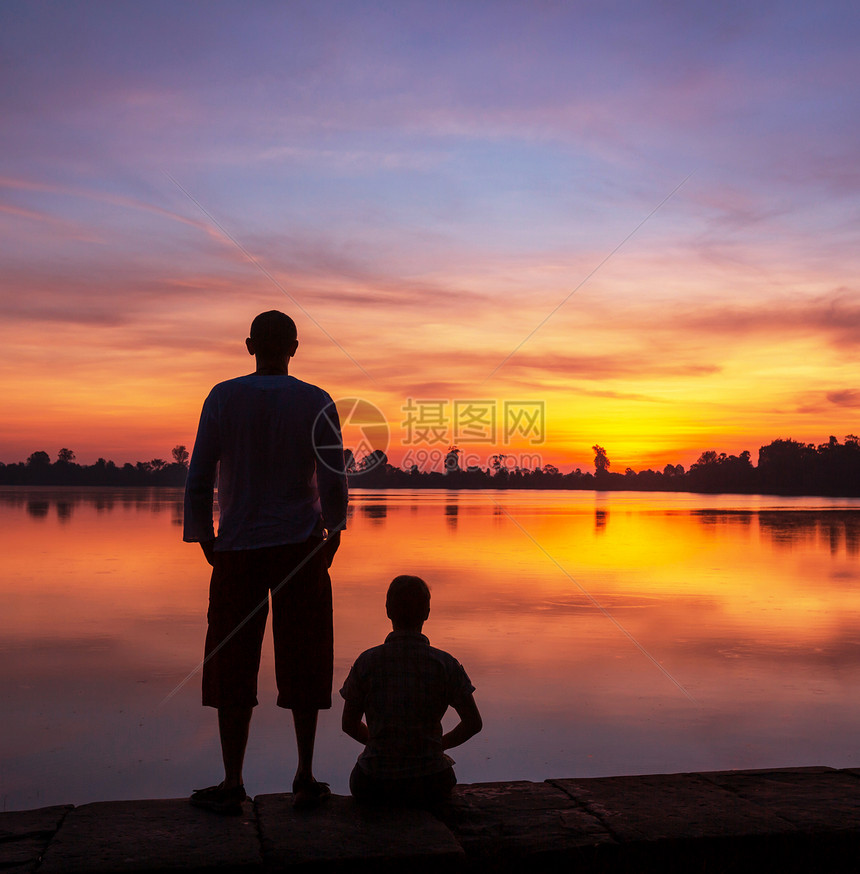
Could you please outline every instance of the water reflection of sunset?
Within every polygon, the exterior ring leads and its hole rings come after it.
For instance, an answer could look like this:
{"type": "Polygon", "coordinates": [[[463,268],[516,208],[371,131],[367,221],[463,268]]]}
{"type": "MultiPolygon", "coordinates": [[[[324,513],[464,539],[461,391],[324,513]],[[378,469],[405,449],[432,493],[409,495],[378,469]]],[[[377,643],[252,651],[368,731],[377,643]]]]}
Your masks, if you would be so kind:
{"type": "MultiPolygon", "coordinates": [[[[459,657],[472,678],[486,723],[485,732],[456,755],[464,781],[797,764],[853,765],[860,660],[860,570],[857,549],[860,513],[853,503],[785,501],[779,512],[773,499],[687,495],[355,492],[345,541],[334,566],[337,689],[357,652],[382,640],[388,629],[383,606],[385,586],[395,574],[407,571],[425,576],[434,592],[427,636],[459,657]]],[[[3,644],[2,692],[14,717],[6,727],[3,765],[10,807],[111,797],[182,794],[201,781],[216,744],[212,716],[199,706],[199,677],[183,683],[201,659],[209,573],[198,549],[179,540],[177,491],[101,493],[44,490],[0,490],[5,573],[0,586],[3,644]]],[[[284,753],[285,716],[275,708],[271,653],[266,646],[248,764],[254,792],[283,790],[290,763],[266,759],[284,753]]],[[[320,762],[336,791],[344,791],[353,748],[340,733],[336,714],[322,719],[320,762]]]]}

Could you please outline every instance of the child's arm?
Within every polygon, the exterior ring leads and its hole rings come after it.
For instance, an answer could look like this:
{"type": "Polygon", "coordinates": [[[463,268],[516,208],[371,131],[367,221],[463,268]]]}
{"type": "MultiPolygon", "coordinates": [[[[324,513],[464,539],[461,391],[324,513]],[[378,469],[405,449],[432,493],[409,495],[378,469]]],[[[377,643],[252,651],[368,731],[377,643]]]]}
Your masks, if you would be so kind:
{"type": "Polygon", "coordinates": [[[459,706],[454,707],[461,720],[452,730],[443,735],[442,740],[443,751],[462,744],[482,730],[483,723],[473,695],[469,695],[459,706]]]}
{"type": "Polygon", "coordinates": [[[360,743],[366,746],[369,741],[369,734],[367,726],[362,720],[363,712],[359,706],[345,699],[342,717],[342,730],[349,736],[360,743]]]}

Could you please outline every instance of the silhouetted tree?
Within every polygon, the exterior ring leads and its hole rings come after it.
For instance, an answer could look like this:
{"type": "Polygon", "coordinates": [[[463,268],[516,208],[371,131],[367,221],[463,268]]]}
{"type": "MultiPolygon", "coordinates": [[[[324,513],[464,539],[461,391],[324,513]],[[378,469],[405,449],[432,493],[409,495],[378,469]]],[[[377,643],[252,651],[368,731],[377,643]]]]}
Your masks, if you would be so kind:
{"type": "Polygon", "coordinates": [[[459,473],[461,469],[459,463],[459,456],[461,451],[455,445],[449,448],[449,449],[445,457],[444,464],[444,473],[448,475],[452,474],[459,473]]]}
{"type": "Polygon", "coordinates": [[[180,444],[174,447],[171,452],[174,459],[174,463],[183,465],[187,467],[189,462],[190,455],[185,445],[180,444]]]}
{"type": "Polygon", "coordinates": [[[823,494],[840,494],[845,492],[846,485],[850,483],[856,484],[855,489],[860,489],[860,443],[855,435],[847,435],[844,444],[840,444],[835,436],[830,436],[828,443],[819,445],[816,451],[815,468],[813,475],[815,490],[823,494]]]}
{"type": "Polygon", "coordinates": [[[508,472],[507,466],[504,464],[508,456],[504,454],[496,454],[491,457],[491,465],[493,470],[497,476],[506,476],[508,472]]]}
{"type": "Polygon", "coordinates": [[[761,447],[759,451],[758,468],[759,484],[765,491],[780,494],[809,494],[814,482],[813,470],[816,458],[816,450],[813,445],[801,443],[790,439],[777,439],[770,444],[761,447]]]}
{"type": "Polygon", "coordinates": [[[346,448],[344,451],[344,468],[347,473],[354,473],[356,470],[356,462],[353,451],[352,449],[346,448]]]}
{"type": "Polygon", "coordinates": [[[381,450],[374,450],[366,455],[362,460],[359,466],[360,471],[365,472],[369,472],[376,469],[383,471],[388,465],[388,459],[386,453],[381,450]]]}
{"type": "Polygon", "coordinates": [[[710,450],[702,453],[691,467],[686,479],[688,485],[692,491],[715,492],[752,492],[755,488],[755,471],[751,463],[749,451],[743,451],[738,457],[710,450]]]}
{"type": "Polygon", "coordinates": [[[595,474],[601,474],[607,472],[611,463],[607,456],[606,450],[602,447],[595,444],[591,447],[595,454],[594,462],[595,468],[595,474]]]}
{"type": "Polygon", "coordinates": [[[67,448],[62,448],[58,451],[57,462],[63,464],[71,464],[75,458],[75,453],[71,450],[67,448]]]}

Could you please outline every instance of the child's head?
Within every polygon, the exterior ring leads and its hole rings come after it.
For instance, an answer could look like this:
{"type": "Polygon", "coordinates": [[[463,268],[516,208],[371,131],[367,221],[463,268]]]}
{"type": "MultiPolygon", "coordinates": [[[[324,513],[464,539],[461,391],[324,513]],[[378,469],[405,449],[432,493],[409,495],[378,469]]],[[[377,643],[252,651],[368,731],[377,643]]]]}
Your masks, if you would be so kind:
{"type": "Polygon", "coordinates": [[[430,589],[420,577],[408,575],[400,575],[393,580],[388,589],[386,600],[386,611],[395,629],[415,629],[420,630],[424,622],[428,618],[430,607],[430,589]]]}

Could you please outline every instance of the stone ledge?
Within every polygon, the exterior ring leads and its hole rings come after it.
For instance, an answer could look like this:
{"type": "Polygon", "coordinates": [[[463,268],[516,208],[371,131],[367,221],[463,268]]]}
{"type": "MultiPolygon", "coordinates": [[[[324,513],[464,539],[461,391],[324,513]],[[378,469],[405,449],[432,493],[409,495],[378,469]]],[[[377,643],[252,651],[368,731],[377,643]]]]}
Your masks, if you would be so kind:
{"type": "Polygon", "coordinates": [[[766,808],[744,799],[694,774],[677,774],[585,779],[570,779],[549,781],[582,805],[601,821],[620,844],[640,841],[682,840],[786,834],[795,830],[790,823],[766,808]]]}
{"type": "Polygon", "coordinates": [[[463,849],[448,829],[428,811],[407,809],[369,808],[357,805],[351,797],[334,796],[323,806],[311,811],[295,811],[292,805],[292,794],[258,795],[255,801],[265,866],[268,871],[355,871],[358,862],[376,872],[395,871],[423,872],[448,871],[465,857],[463,849]]]}
{"type": "Polygon", "coordinates": [[[762,771],[724,772],[703,773],[702,777],[735,794],[738,798],[768,810],[792,824],[796,828],[805,832],[831,833],[860,831],[860,773],[853,769],[841,771],[818,767],[762,771]]]}
{"type": "Polygon", "coordinates": [[[462,846],[472,867],[538,867],[558,865],[583,869],[595,858],[597,849],[616,843],[599,820],[557,788],[549,784],[519,781],[477,784],[458,786],[449,805],[439,811],[439,815],[462,846]]]}
{"type": "Polygon", "coordinates": [[[256,872],[262,867],[256,821],[251,803],[245,802],[246,814],[240,817],[220,817],[193,807],[184,799],[91,803],[74,809],[67,815],[55,837],[48,847],[38,871],[42,874],[114,874],[118,872],[183,872],[187,874],[214,874],[218,872],[256,872]]]}
{"type": "Polygon", "coordinates": [[[110,802],[0,814],[0,874],[118,874],[124,872],[159,874],[244,874],[299,870],[321,872],[356,870],[427,872],[571,871],[590,872],[854,871],[860,851],[860,769],[837,770],[822,767],[705,773],[489,783],[457,786],[450,803],[434,812],[361,807],[341,795],[315,811],[295,812],[290,794],[259,795],[241,817],[222,817],[191,807],[186,799],[110,802]]]}
{"type": "Polygon", "coordinates": [[[71,805],[50,807],[33,810],[8,812],[0,814],[0,870],[5,874],[13,872],[30,872],[35,870],[50,841],[59,828],[65,816],[73,809],[71,805]]]}

